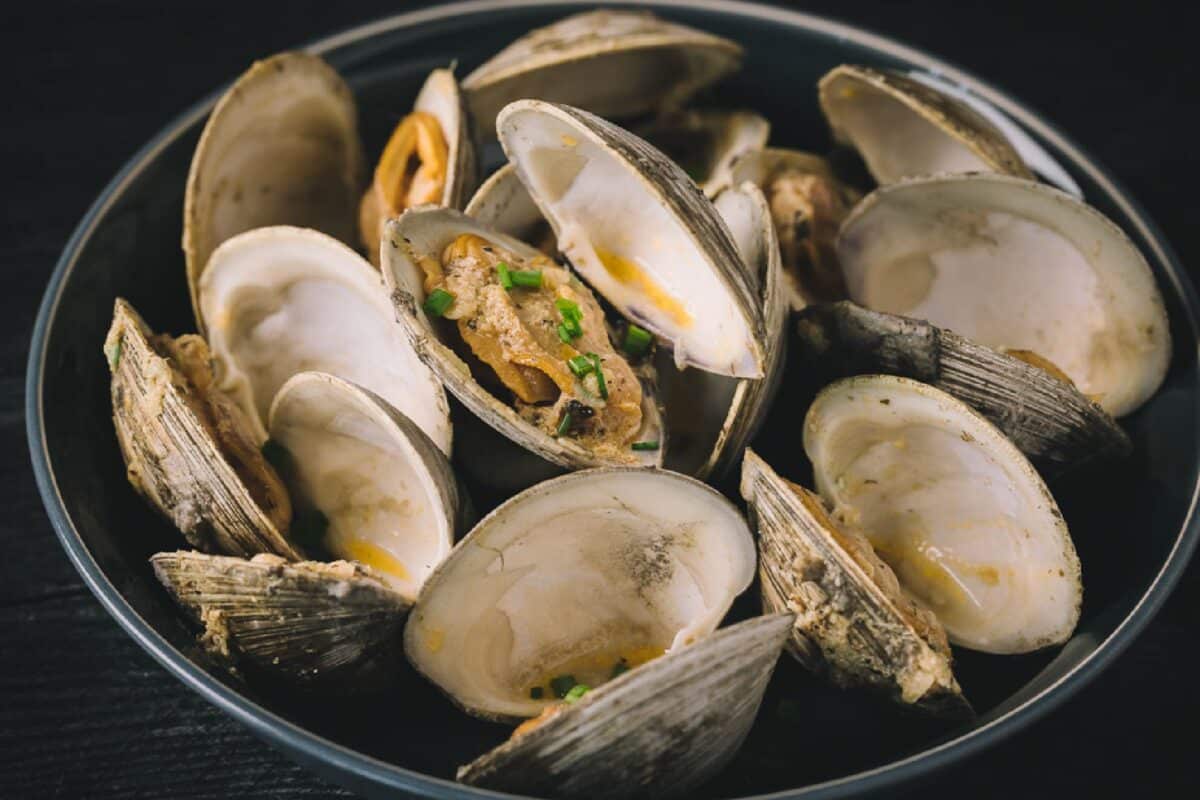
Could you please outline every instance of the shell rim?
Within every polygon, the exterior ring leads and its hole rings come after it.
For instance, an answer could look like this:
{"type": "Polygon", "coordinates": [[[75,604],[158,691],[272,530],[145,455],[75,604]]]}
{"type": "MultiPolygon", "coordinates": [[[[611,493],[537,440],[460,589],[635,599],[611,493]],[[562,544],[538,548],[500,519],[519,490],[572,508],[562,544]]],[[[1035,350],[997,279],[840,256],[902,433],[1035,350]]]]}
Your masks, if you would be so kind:
{"type": "MultiPolygon", "coordinates": [[[[225,85],[168,122],[153,138],[137,150],[99,194],[69,238],[49,280],[36,317],[27,364],[25,392],[26,432],[38,490],[50,521],[67,555],[103,607],[144,650],[193,690],[250,729],[252,733],[307,764],[317,763],[357,784],[411,791],[422,797],[475,798],[513,797],[470,787],[400,767],[339,745],[284,719],[229,688],[180,653],[130,606],[91,554],[72,521],[56,482],[43,422],[43,390],[48,340],[65,287],[98,223],[147,164],[191,126],[202,121],[229,84],[225,85]]],[[[1200,475],[1194,475],[1191,496],[1180,530],[1162,566],[1128,614],[1080,663],[1013,709],[975,729],[878,767],[819,783],[743,800],[831,800],[898,786],[953,764],[1019,731],[1066,701],[1122,653],[1157,613],[1181,577],[1200,538],[1200,522],[1196,518],[1200,475]]],[[[632,5],[697,10],[720,16],[741,17],[833,38],[916,65],[966,87],[1071,158],[1073,165],[1097,184],[1143,238],[1180,304],[1181,319],[1194,341],[1200,338],[1200,300],[1176,253],[1158,227],[1113,175],[1042,116],[975,76],[917,48],[859,26],[842,23],[820,15],[737,0],[625,0],[632,5]]],[[[590,0],[466,0],[444,6],[418,9],[383,18],[307,44],[303,49],[320,54],[389,31],[502,8],[535,8],[566,5],[591,7],[590,0]]]]}

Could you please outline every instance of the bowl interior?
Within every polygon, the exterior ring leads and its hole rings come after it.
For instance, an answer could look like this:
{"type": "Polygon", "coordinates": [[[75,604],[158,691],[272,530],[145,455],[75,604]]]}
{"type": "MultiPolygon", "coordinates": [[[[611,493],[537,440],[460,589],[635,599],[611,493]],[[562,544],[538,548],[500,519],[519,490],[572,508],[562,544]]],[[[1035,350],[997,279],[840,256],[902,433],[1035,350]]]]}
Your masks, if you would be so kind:
{"type": "MultiPolygon", "coordinates": [[[[187,658],[254,703],[327,739],[407,770],[452,780],[455,768],[505,739],[509,730],[468,718],[410,671],[395,691],[381,698],[333,700],[287,693],[257,679],[244,684],[211,667],[194,645],[193,633],[153,578],[146,558],[155,551],[185,546],[180,535],[145,506],[127,485],[110,418],[108,375],[101,349],[115,296],[127,297],[155,329],[179,334],[193,329],[180,248],[183,185],[205,115],[196,112],[141,156],[138,164],[102,203],[80,240],[46,324],[40,413],[49,468],[73,532],[61,526],[64,536],[76,535],[132,612],[187,658]]],[[[1088,200],[1125,229],[1150,259],[1166,298],[1176,348],[1167,384],[1148,405],[1124,421],[1137,447],[1132,457],[1117,466],[1074,477],[1053,487],[1069,523],[1083,564],[1086,602],[1076,636],[1063,649],[1015,658],[957,652],[959,681],[982,716],[972,726],[955,728],[904,714],[868,697],[827,689],[783,657],[752,734],[734,764],[707,788],[704,796],[733,797],[797,788],[882,766],[968,733],[1021,707],[1089,659],[1134,610],[1177,543],[1189,512],[1197,474],[1196,334],[1185,280],[1122,210],[1130,207],[1105,191],[1077,155],[1041,141],[1081,185],[1088,200]]],[[[815,82],[822,73],[841,62],[904,67],[922,64],[825,31],[785,25],[749,14],[671,6],[660,13],[737,40],[748,48],[744,69],[704,99],[704,104],[756,108],[773,122],[772,143],[821,152],[829,147],[828,135],[816,105],[815,82]]],[[[572,9],[549,6],[443,14],[422,24],[336,40],[324,54],[350,80],[358,98],[366,150],[374,158],[393,124],[407,111],[427,71],[456,60],[460,76],[528,29],[552,21],[572,9]]],[[[786,384],[756,447],[785,474],[803,478],[806,468],[798,434],[805,386],[793,379],[786,384]]],[[[383,769],[385,782],[412,787],[413,776],[383,769]]],[[[757,604],[748,596],[733,611],[738,617],[754,613],[757,604]]],[[[494,167],[499,153],[492,149],[484,157],[494,167]]]]}

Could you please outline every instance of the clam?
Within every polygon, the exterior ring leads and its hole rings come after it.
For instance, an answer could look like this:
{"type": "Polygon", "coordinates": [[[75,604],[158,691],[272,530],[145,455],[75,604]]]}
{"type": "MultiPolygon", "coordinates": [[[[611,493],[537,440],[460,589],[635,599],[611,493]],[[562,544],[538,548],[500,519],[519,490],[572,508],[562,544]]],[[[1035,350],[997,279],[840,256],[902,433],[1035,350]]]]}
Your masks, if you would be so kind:
{"type": "Polygon", "coordinates": [[[828,161],[821,157],[804,152],[778,148],[747,152],[737,158],[732,168],[733,182],[751,181],[759,187],[767,198],[779,241],[790,307],[797,310],[812,302],[837,300],[845,297],[845,287],[835,249],[838,230],[852,207],[860,198],[858,192],[838,179],[828,161]]]}
{"type": "Polygon", "coordinates": [[[817,495],[780,477],[754,451],[746,451],[740,487],[759,532],[760,571],[764,611],[796,613],[788,648],[803,665],[839,686],[868,688],[937,715],[969,716],[970,709],[952,672],[947,635],[934,614],[904,594],[892,569],[877,556],[866,536],[852,524],[834,521],[817,495]]]}
{"type": "Polygon", "coordinates": [[[1133,446],[1125,432],[1097,403],[1080,393],[1065,375],[1030,362],[1030,354],[1010,354],[988,348],[923,321],[866,310],[848,301],[811,306],[798,313],[796,329],[808,370],[833,378],[865,373],[896,374],[933,385],[971,406],[999,428],[1045,474],[1052,476],[1088,463],[1128,455],[1133,446]]]}
{"type": "Polygon", "coordinates": [[[355,689],[368,688],[385,683],[399,664],[399,637],[410,604],[365,567],[347,562],[287,562],[275,555],[262,554],[246,559],[184,551],[156,553],[150,560],[156,576],[180,606],[203,627],[199,641],[210,654],[233,665],[249,664],[298,684],[355,689]]]}
{"type": "Polygon", "coordinates": [[[506,106],[497,120],[498,135],[509,159],[553,230],[559,247],[582,277],[624,316],[671,345],[677,367],[689,366],[732,377],[761,378],[764,374],[766,332],[757,287],[744,267],[732,236],[706,197],[677,165],[636,136],[581,109],[526,99],[506,106]]]}
{"type": "Polygon", "coordinates": [[[688,109],[665,114],[637,131],[640,136],[669,156],[701,186],[707,196],[712,197],[733,184],[732,167],[737,159],[747,153],[761,151],[766,145],[770,131],[770,124],[763,116],[751,111],[733,111],[688,109]]]}
{"type": "Polygon", "coordinates": [[[270,454],[277,458],[297,512],[292,537],[304,541],[309,552],[322,552],[369,566],[390,587],[411,603],[424,580],[449,552],[457,534],[465,530],[469,507],[444,454],[414,423],[371,392],[325,373],[304,372],[292,377],[277,391],[269,414],[270,454]]]}
{"type": "Polygon", "coordinates": [[[940,173],[995,172],[1026,178],[1034,177],[1010,142],[994,125],[968,105],[899,72],[845,64],[827,73],[819,82],[819,102],[836,140],[853,146],[862,157],[873,177],[881,184],[889,184],[911,176],[940,173]]]}
{"type": "Polygon", "coordinates": [[[544,254],[553,258],[558,254],[558,247],[552,230],[510,162],[506,163],[481,184],[466,206],[465,213],[485,226],[534,246],[544,254]]]}
{"type": "Polygon", "coordinates": [[[632,670],[564,705],[553,707],[533,728],[518,731],[509,741],[458,770],[458,781],[495,790],[540,796],[617,799],[686,797],[733,759],[751,727],[790,626],[791,614],[777,614],[751,619],[720,630],[702,641],[632,670]]]}
{"type": "Polygon", "coordinates": [[[923,319],[990,347],[1033,352],[1065,373],[1081,392],[1094,398],[1113,417],[1130,413],[1151,396],[1165,377],[1171,350],[1168,322],[1161,296],[1145,258],[1120,229],[1090,206],[1046,185],[1000,174],[930,176],[880,188],[863,200],[844,223],[836,245],[850,299],[873,310],[923,319]]]}
{"type": "Polygon", "coordinates": [[[516,99],[535,98],[577,106],[607,118],[621,118],[683,106],[692,95],[740,67],[742,48],[730,40],[660,19],[645,11],[599,10],[576,14],[529,33],[515,41],[468,75],[462,83],[479,130],[490,138],[499,110],[516,99]]]}
{"type": "Polygon", "coordinates": [[[1022,653],[1066,641],[1079,619],[1082,591],[1079,562],[1064,519],[1040,476],[1011,441],[975,411],[942,391],[907,378],[874,375],[843,379],[825,388],[814,401],[804,422],[804,448],[812,463],[817,489],[838,523],[859,528],[896,575],[904,590],[936,613],[952,643],[990,653],[1022,653]]]}
{"type": "Polygon", "coordinates": [[[259,227],[285,224],[317,229],[346,243],[356,242],[356,213],[363,172],[363,158],[357,125],[357,112],[352,93],[340,76],[319,57],[300,52],[288,52],[254,63],[219,100],[205,126],[191,164],[185,192],[183,246],[193,307],[202,333],[206,330],[200,310],[200,281],[212,252],[224,241],[240,233],[259,227]]]}
{"type": "Polygon", "coordinates": [[[115,300],[113,320],[103,348],[112,374],[111,385],[114,424],[131,485],[181,531],[191,545],[207,552],[240,555],[272,552],[293,560],[302,557],[285,537],[293,513],[288,495],[275,470],[263,458],[244,413],[215,388],[205,341],[194,334],[174,338],[153,333],[125,299],[115,300]]]}
{"type": "Polygon", "coordinates": [[[736,596],[748,587],[754,575],[754,544],[744,519],[724,497],[698,481],[669,471],[609,468],[576,472],[540,484],[506,501],[480,522],[426,581],[405,630],[405,651],[415,667],[468,713],[487,719],[510,722],[536,716],[578,682],[596,688],[624,670],[681,650],[713,633],[736,596]]]}
{"type": "Polygon", "coordinates": [[[430,73],[416,99],[412,112],[403,118],[391,135],[376,167],[371,184],[362,198],[359,210],[360,236],[370,261],[378,266],[382,228],[386,219],[394,218],[408,208],[431,203],[461,209],[476,181],[476,158],[465,105],[456,79],[451,69],[435,69],[430,73]]]}
{"type": "Polygon", "coordinates": [[[200,284],[200,308],[215,363],[218,388],[233,397],[251,419],[260,442],[267,438],[267,415],[274,396],[287,379],[298,372],[314,370],[336,375],[374,392],[418,425],[446,454],[450,452],[451,436],[448,405],[441,385],[417,357],[394,322],[394,313],[376,271],[359,255],[341,243],[316,231],[277,225],[243,233],[225,242],[213,254],[200,284]]]}

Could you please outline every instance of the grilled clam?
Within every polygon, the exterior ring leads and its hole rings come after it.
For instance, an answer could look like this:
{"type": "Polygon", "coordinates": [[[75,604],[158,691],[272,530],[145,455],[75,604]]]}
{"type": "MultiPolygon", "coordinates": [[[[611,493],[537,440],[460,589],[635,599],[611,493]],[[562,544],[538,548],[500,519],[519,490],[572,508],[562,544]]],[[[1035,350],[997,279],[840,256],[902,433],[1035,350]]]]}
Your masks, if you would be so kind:
{"type": "Polygon", "coordinates": [[[847,301],[811,306],[800,312],[795,325],[809,372],[833,378],[866,373],[896,374],[933,385],[959,399],[981,413],[1015,443],[1043,473],[1052,476],[1091,462],[1125,456],[1133,448],[1127,434],[1099,405],[1079,392],[1066,376],[1030,362],[1030,354],[1012,355],[986,347],[925,322],[867,310],[847,301]]]}
{"type": "Polygon", "coordinates": [[[452,444],[448,405],[440,383],[415,355],[393,320],[394,314],[377,272],[358,254],[336,240],[312,230],[277,226],[246,232],[227,241],[213,253],[200,285],[200,305],[216,367],[217,388],[231,395],[252,420],[260,442],[266,438],[267,415],[275,394],[288,378],[300,371],[323,371],[351,381],[380,396],[414,422],[447,454],[452,444]]]}
{"type": "Polygon", "coordinates": [[[680,650],[710,634],[754,576],[754,544],[744,519],[724,497],[693,479],[666,471],[610,468],[575,472],[538,485],[504,502],[475,527],[425,583],[405,631],[405,650],[412,664],[467,712],[488,719],[516,721],[537,715],[576,682],[595,688],[625,669],[680,650]]]}
{"type": "Polygon", "coordinates": [[[770,123],[760,115],[751,111],[733,111],[688,109],[663,115],[648,125],[636,130],[640,136],[672,158],[704,191],[707,196],[713,197],[735,183],[732,179],[732,167],[737,159],[747,153],[761,151],[766,145],[770,132],[770,123]]]}
{"type": "Polygon", "coordinates": [[[111,388],[114,424],[131,485],[176,526],[192,546],[213,553],[247,555],[269,551],[293,560],[302,556],[285,537],[292,515],[289,497],[275,470],[264,460],[244,412],[215,389],[207,348],[201,337],[155,335],[127,302],[118,297],[104,350],[112,375],[111,388]]]}
{"type": "Polygon", "coordinates": [[[156,553],[150,560],[156,576],[180,605],[203,627],[199,641],[211,655],[235,665],[246,664],[302,685],[358,689],[371,688],[385,683],[400,663],[399,637],[410,604],[365,567],[343,561],[328,563],[306,561],[289,563],[274,555],[262,554],[246,559],[184,551],[156,553]]]}
{"type": "Polygon", "coordinates": [[[476,159],[464,101],[453,73],[450,69],[437,69],[430,73],[416,99],[412,112],[397,125],[387,143],[376,167],[371,184],[362,198],[359,210],[360,235],[369,260],[378,267],[382,226],[386,220],[397,216],[408,208],[431,203],[461,209],[475,184],[476,159]]]}
{"type": "Polygon", "coordinates": [[[192,304],[202,334],[206,325],[200,310],[200,281],[212,252],[228,238],[254,228],[283,224],[314,228],[347,243],[356,241],[356,209],[362,181],[363,158],[357,125],[357,111],[351,91],[339,75],[318,56],[289,51],[255,63],[220,99],[205,126],[191,164],[185,193],[183,245],[192,304]]]}
{"type": "Polygon", "coordinates": [[[507,742],[458,770],[459,781],[502,791],[571,798],[661,798],[686,796],[732,760],[750,728],[790,627],[791,614],[776,614],[748,620],[720,630],[701,641],[632,670],[597,688],[552,708],[507,742]]]}
{"type": "Polygon", "coordinates": [[[938,173],[995,172],[1026,178],[1034,177],[1011,144],[995,126],[971,107],[899,72],[844,64],[827,73],[819,83],[819,101],[836,140],[855,147],[879,184],[889,184],[908,177],[938,173]]]}
{"type": "Polygon", "coordinates": [[[424,580],[451,549],[455,536],[465,530],[469,509],[444,454],[415,424],[374,394],[326,373],[303,372],[292,377],[279,389],[270,408],[268,453],[276,459],[297,511],[292,537],[303,541],[309,552],[321,552],[369,566],[379,578],[411,603],[424,580]]]}
{"type": "Polygon", "coordinates": [[[1153,394],[1165,377],[1171,350],[1168,323],[1161,296],[1146,260],[1120,229],[1090,206],[1046,185],[1002,175],[976,174],[920,178],[876,190],[859,204],[842,226],[837,248],[850,299],[873,310],[923,319],[990,347],[1030,351],[1057,366],[1084,394],[1095,397],[1106,412],[1119,417],[1134,410],[1153,394]]]}
{"type": "Polygon", "coordinates": [[[516,99],[535,98],[581,107],[606,118],[622,118],[682,106],[694,93],[739,68],[743,50],[735,42],[658,18],[646,11],[600,10],[576,14],[529,33],[515,41],[468,75],[462,82],[472,114],[482,135],[492,137],[499,110],[516,99]]]}
{"type": "Polygon", "coordinates": [[[1019,450],[984,418],[953,397],[930,386],[896,376],[864,376],[840,380],[823,390],[810,407],[804,426],[804,448],[812,463],[817,488],[839,523],[861,528],[878,554],[895,572],[904,590],[935,612],[952,642],[976,650],[995,653],[1023,653],[1067,640],[1078,622],[1082,592],[1079,562],[1064,520],[1046,486],[1019,450]]]}
{"type": "Polygon", "coordinates": [[[892,569],[877,556],[865,535],[852,525],[832,519],[817,495],[778,476],[754,451],[747,451],[742,468],[741,491],[758,529],[763,606],[767,612],[792,611],[796,616],[788,647],[802,664],[839,686],[868,688],[935,714],[966,717],[971,711],[952,672],[947,635],[934,614],[904,594],[892,569]]]}

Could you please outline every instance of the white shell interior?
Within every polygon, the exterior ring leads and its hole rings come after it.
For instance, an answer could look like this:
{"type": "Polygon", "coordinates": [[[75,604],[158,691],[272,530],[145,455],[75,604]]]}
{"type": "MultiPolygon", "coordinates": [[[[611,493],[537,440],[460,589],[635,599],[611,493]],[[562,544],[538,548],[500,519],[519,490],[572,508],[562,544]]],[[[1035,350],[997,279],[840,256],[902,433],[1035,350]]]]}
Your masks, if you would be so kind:
{"type": "Polygon", "coordinates": [[[1164,377],[1171,349],[1163,302],[1144,258],[1118,228],[1093,209],[1048,186],[1005,176],[977,175],[923,179],[881,189],[864,201],[843,226],[837,247],[850,298],[871,309],[924,319],[990,347],[1032,350],[1062,369],[1083,393],[1093,396],[1114,417],[1130,412],[1154,393],[1164,377]]]}
{"type": "Polygon", "coordinates": [[[493,717],[534,717],[551,699],[531,699],[530,686],[561,670],[594,659],[607,672],[618,653],[645,648],[672,651],[713,632],[736,597],[750,585],[755,569],[754,543],[745,521],[730,503],[705,485],[668,471],[594,470],[578,472],[538,485],[507,502],[482,521],[427,583],[405,631],[406,649],[417,668],[471,712],[493,717]]]}
{"type": "Polygon", "coordinates": [[[946,393],[913,381],[885,375],[842,380],[823,390],[810,409],[804,426],[804,447],[813,464],[817,489],[840,517],[861,526],[880,556],[893,568],[905,589],[935,611],[954,643],[995,654],[1023,652],[1066,640],[1077,622],[1082,594],[1079,562],[1057,505],[1030,464],[992,425],[946,393]]]}
{"type": "Polygon", "coordinates": [[[341,243],[316,231],[279,226],[250,231],[227,241],[213,253],[200,285],[200,309],[206,322],[220,389],[232,395],[246,410],[263,438],[269,406],[282,383],[300,371],[323,371],[348,380],[373,391],[411,419],[446,453],[450,451],[451,433],[448,404],[441,385],[418,358],[394,320],[394,313],[378,273],[359,255],[341,243]]]}
{"type": "Polygon", "coordinates": [[[506,107],[498,119],[498,130],[507,155],[557,234],[558,246],[588,283],[627,317],[672,345],[677,363],[736,377],[761,377],[761,368],[756,362],[752,331],[729,287],[724,284],[702,248],[641,175],[579,123],[543,104],[523,101],[506,107]],[[605,252],[619,257],[618,266],[603,257],[605,252]]]}
{"type": "Polygon", "coordinates": [[[445,509],[435,478],[424,463],[419,447],[376,398],[345,382],[319,373],[301,373],[284,384],[271,406],[270,437],[290,453],[284,473],[294,500],[319,509],[329,521],[323,545],[336,557],[356,561],[374,569],[387,584],[412,602],[424,581],[453,546],[452,511],[445,509]]]}

